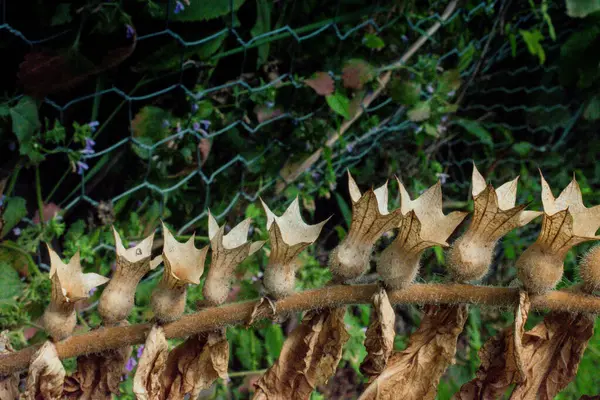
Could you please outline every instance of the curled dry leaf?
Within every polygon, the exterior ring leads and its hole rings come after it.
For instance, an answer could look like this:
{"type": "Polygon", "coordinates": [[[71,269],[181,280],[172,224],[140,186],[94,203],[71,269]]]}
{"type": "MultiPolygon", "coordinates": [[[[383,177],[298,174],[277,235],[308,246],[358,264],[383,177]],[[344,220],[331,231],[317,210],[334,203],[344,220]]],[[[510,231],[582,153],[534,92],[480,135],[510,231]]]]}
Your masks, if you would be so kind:
{"type": "Polygon", "coordinates": [[[133,385],[133,390],[138,400],[161,400],[161,378],[166,366],[166,362],[168,354],[168,344],[161,326],[154,325],[148,335],[144,347],[134,378],[133,385]]]}
{"type": "Polygon", "coordinates": [[[329,261],[331,270],[338,281],[351,281],[361,276],[369,268],[369,261],[375,242],[386,232],[396,227],[402,216],[400,209],[388,212],[388,193],[387,182],[376,190],[371,189],[362,195],[352,176],[348,170],[348,178],[349,190],[352,203],[352,220],[348,234],[340,244],[332,252],[329,261]]]}
{"type": "Polygon", "coordinates": [[[26,384],[26,389],[22,396],[23,400],[35,400],[39,399],[50,400],[61,400],[62,398],[65,375],[65,370],[58,356],[55,346],[51,341],[46,341],[39,350],[36,351],[32,357],[28,372],[26,384]]]}
{"type": "Polygon", "coordinates": [[[159,322],[169,322],[178,319],[184,312],[186,301],[186,288],[188,284],[199,284],[201,276],[204,270],[204,263],[209,246],[199,249],[195,248],[195,234],[185,243],[178,242],[163,222],[163,230],[164,242],[162,259],[165,265],[162,278],[153,293],[151,301],[153,313],[159,322]]]}
{"type": "Polygon", "coordinates": [[[456,345],[458,336],[462,330],[468,315],[467,305],[429,305],[425,307],[425,314],[417,331],[412,334],[406,349],[395,353],[390,357],[386,368],[367,388],[358,400],[389,400],[393,399],[414,400],[432,400],[436,397],[439,380],[449,365],[453,362],[456,350],[456,345]]]}
{"type": "Polygon", "coordinates": [[[382,252],[376,268],[387,287],[393,289],[400,289],[412,283],[418,273],[421,256],[425,249],[434,246],[448,246],[446,240],[463,220],[466,216],[466,212],[453,212],[445,216],[442,210],[442,196],[441,181],[428,189],[415,200],[411,199],[403,184],[398,180],[401,197],[401,205],[400,209],[402,216],[399,226],[400,230],[395,240],[382,252]]]}
{"type": "MultiPolygon", "coordinates": [[[[77,358],[77,369],[71,376],[67,377],[65,387],[65,398],[71,398],[81,400],[111,400],[113,394],[119,396],[121,391],[119,387],[127,362],[131,356],[133,348],[132,346],[126,346],[115,350],[111,350],[100,353],[84,355],[77,358]]],[[[124,326],[129,325],[127,321],[123,321],[118,324],[124,326]]]]}
{"type": "Polygon", "coordinates": [[[278,400],[282,399],[297,400],[308,400],[316,386],[323,384],[334,374],[342,355],[342,348],[349,338],[344,322],[345,307],[316,311],[310,311],[306,313],[301,324],[291,333],[285,341],[278,360],[267,371],[256,384],[257,389],[253,398],[260,400],[278,400]]]}
{"type": "Polygon", "coordinates": [[[474,215],[467,230],[453,245],[448,254],[448,270],[455,280],[462,282],[481,279],[485,276],[491,264],[494,250],[497,241],[513,229],[525,225],[542,213],[540,212],[524,211],[526,204],[516,206],[517,185],[519,177],[505,183],[496,189],[491,184],[487,186],[484,178],[473,163],[472,188],[472,195],[474,203],[474,215]]]}
{"type": "Polygon", "coordinates": [[[282,216],[276,216],[262,200],[261,201],[267,215],[267,225],[271,246],[268,264],[265,270],[263,283],[268,293],[277,299],[290,295],[294,292],[295,280],[295,273],[298,268],[296,261],[297,256],[310,245],[315,242],[328,219],[314,225],[308,225],[302,220],[298,197],[296,197],[282,216]]]}
{"type": "Polygon", "coordinates": [[[481,363],[474,379],[463,385],[454,398],[458,400],[470,400],[474,399],[491,400],[501,398],[513,384],[522,382],[525,378],[525,373],[523,369],[523,352],[522,339],[530,305],[529,297],[525,292],[521,292],[519,305],[515,313],[515,322],[512,327],[489,339],[479,351],[479,356],[481,363]]]}
{"type": "Polygon", "coordinates": [[[317,72],[314,77],[309,79],[305,80],[305,84],[310,87],[319,95],[324,96],[331,95],[334,91],[334,82],[332,78],[328,73],[324,72],[317,72]]]}
{"type": "Polygon", "coordinates": [[[249,256],[255,253],[264,245],[264,241],[253,242],[248,240],[248,235],[250,227],[251,219],[247,219],[243,221],[230,230],[229,234],[224,234],[225,225],[220,227],[212,215],[209,210],[208,215],[208,226],[210,245],[212,251],[210,268],[203,289],[203,294],[208,304],[215,305],[219,305],[225,302],[230,291],[236,267],[245,259],[249,256]]]}
{"type": "Polygon", "coordinates": [[[113,226],[116,251],[116,269],[110,281],[101,296],[98,307],[99,312],[103,319],[105,324],[115,324],[126,319],[133,308],[134,302],[135,290],[139,282],[144,275],[157,265],[156,263],[151,263],[151,255],[154,233],[149,236],[132,248],[126,249],[123,245],[121,237],[113,226]]]}
{"type": "Polygon", "coordinates": [[[366,332],[366,337],[364,343],[367,351],[367,355],[360,367],[361,372],[368,377],[373,378],[379,375],[385,368],[393,350],[395,333],[395,313],[384,288],[380,287],[373,297],[374,317],[366,332]]]}
{"type": "Polygon", "coordinates": [[[535,294],[541,294],[553,289],[563,276],[563,261],[569,249],[577,244],[592,240],[600,239],[600,236],[594,236],[600,225],[600,206],[586,208],[583,203],[581,190],[574,177],[570,183],[555,200],[549,185],[541,175],[543,209],[544,209],[541,231],[535,243],[525,250],[516,262],[517,276],[529,292],[535,294]]]}
{"type": "Polygon", "coordinates": [[[67,265],[63,262],[56,252],[55,252],[47,245],[51,265],[49,275],[52,284],[50,304],[46,309],[41,320],[42,324],[51,337],[55,340],[61,340],[71,335],[76,323],[76,318],[75,303],[81,300],[89,297],[90,290],[107,282],[109,279],[95,273],[83,273],[80,262],[80,256],[78,251],[69,261],[67,265]]]}
{"type": "MultiPolygon", "coordinates": [[[[18,372],[7,376],[0,376],[0,399],[13,400],[18,399],[19,395],[19,383],[20,381],[18,372]]],[[[0,333],[0,355],[15,352],[11,345],[10,340],[8,336],[8,331],[4,331],[0,333]]],[[[0,194],[2,189],[2,182],[0,182],[0,194]]]]}
{"type": "Polygon", "coordinates": [[[162,378],[163,393],[161,399],[175,400],[192,399],[197,398],[200,391],[210,387],[217,378],[227,379],[228,375],[229,346],[225,334],[225,329],[214,331],[206,332],[189,338],[170,352],[167,359],[166,368],[162,378]]]}

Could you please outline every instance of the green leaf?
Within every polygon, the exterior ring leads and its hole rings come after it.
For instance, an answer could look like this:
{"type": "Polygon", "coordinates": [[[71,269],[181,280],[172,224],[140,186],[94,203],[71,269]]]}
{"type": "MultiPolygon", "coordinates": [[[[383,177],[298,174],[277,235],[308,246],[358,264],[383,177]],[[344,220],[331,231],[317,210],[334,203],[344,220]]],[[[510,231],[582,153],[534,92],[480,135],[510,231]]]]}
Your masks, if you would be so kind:
{"type": "Polygon", "coordinates": [[[407,116],[411,121],[418,122],[426,120],[430,117],[431,113],[431,108],[429,102],[419,102],[411,109],[407,112],[407,116]]]}
{"type": "Polygon", "coordinates": [[[571,17],[578,18],[583,18],[590,14],[600,10],[600,0],[566,0],[567,15],[571,17]]]}
{"type": "Polygon", "coordinates": [[[600,119],[600,95],[594,95],[588,102],[585,108],[583,115],[586,120],[594,121],[600,119]]]}
{"type": "Polygon", "coordinates": [[[439,137],[439,133],[436,126],[433,125],[428,123],[425,123],[424,126],[424,131],[429,135],[435,137],[439,137]]]}
{"type": "Polygon", "coordinates": [[[474,53],[475,55],[475,50],[474,46],[470,43],[468,47],[464,50],[460,56],[458,67],[458,70],[462,72],[463,71],[469,67],[473,59],[474,53]]]}
{"type": "Polygon", "coordinates": [[[4,223],[0,237],[3,237],[16,225],[27,215],[26,202],[25,198],[19,197],[9,197],[11,198],[5,199],[6,205],[2,216],[4,223]]]}
{"type": "Polygon", "coordinates": [[[335,192],[334,192],[336,199],[337,202],[344,219],[347,227],[349,230],[352,220],[352,213],[350,208],[346,202],[339,193],[335,192]]]}
{"type": "Polygon", "coordinates": [[[412,106],[419,102],[420,98],[421,88],[421,84],[417,82],[411,81],[403,81],[396,79],[391,82],[390,89],[390,95],[393,100],[398,103],[407,106],[412,106]]]}
{"type": "Polygon", "coordinates": [[[490,146],[493,146],[493,140],[491,135],[479,122],[471,120],[463,119],[458,119],[455,123],[462,127],[467,131],[479,139],[483,143],[490,146]]]}
{"type": "Polygon", "coordinates": [[[519,30],[520,34],[527,45],[529,52],[533,55],[537,55],[540,61],[540,64],[544,64],[546,57],[545,52],[541,43],[544,38],[543,34],[538,30],[529,31],[525,30],[519,30]]]}
{"type": "Polygon", "coordinates": [[[0,302],[9,301],[13,300],[21,294],[24,289],[24,285],[21,281],[17,272],[9,263],[2,261],[0,264],[0,302]]]}
{"type": "Polygon", "coordinates": [[[521,156],[525,156],[529,153],[532,148],[533,147],[531,143],[527,142],[519,142],[517,143],[516,143],[512,146],[515,151],[521,156]]]}
{"type": "Polygon", "coordinates": [[[284,342],[284,337],[283,332],[280,325],[276,324],[270,324],[265,330],[265,346],[267,353],[269,365],[278,359],[284,342]]]}
{"type": "MultiPolygon", "coordinates": [[[[252,37],[254,38],[270,31],[271,29],[271,6],[269,0],[256,0],[257,10],[257,17],[256,22],[251,31],[252,37]]],[[[257,69],[268,61],[270,43],[266,43],[259,46],[258,48],[257,69]]]]}
{"type": "MultiPolygon", "coordinates": [[[[225,16],[236,11],[241,7],[245,0],[232,0],[233,4],[233,11],[230,6],[230,0],[192,0],[189,5],[183,3],[185,9],[175,15],[173,8],[169,16],[171,21],[190,22],[208,20],[225,16]]],[[[161,12],[157,13],[159,17],[164,18],[166,15],[167,9],[167,5],[162,5],[161,12]]]]}
{"type": "Polygon", "coordinates": [[[66,24],[72,21],[71,10],[70,12],[71,4],[65,3],[59,3],[57,6],[54,14],[51,21],[51,26],[57,26],[66,24]]]}
{"type": "Polygon", "coordinates": [[[351,119],[349,112],[350,100],[343,94],[339,92],[334,93],[334,94],[326,96],[326,100],[328,104],[332,110],[346,119],[351,119]]]}
{"type": "Polygon", "coordinates": [[[238,344],[235,348],[235,353],[238,360],[246,370],[255,370],[259,368],[263,353],[262,343],[257,337],[253,330],[240,329],[237,336],[238,344]]]}
{"type": "Polygon", "coordinates": [[[28,156],[31,158],[35,157],[36,150],[34,148],[34,137],[41,126],[38,116],[37,102],[31,97],[23,96],[15,106],[10,109],[10,114],[12,121],[12,129],[19,142],[20,148],[20,154],[28,156]]]}
{"type": "Polygon", "coordinates": [[[379,36],[372,34],[369,33],[364,36],[362,42],[367,48],[380,50],[379,49],[385,48],[385,43],[379,36]]]}

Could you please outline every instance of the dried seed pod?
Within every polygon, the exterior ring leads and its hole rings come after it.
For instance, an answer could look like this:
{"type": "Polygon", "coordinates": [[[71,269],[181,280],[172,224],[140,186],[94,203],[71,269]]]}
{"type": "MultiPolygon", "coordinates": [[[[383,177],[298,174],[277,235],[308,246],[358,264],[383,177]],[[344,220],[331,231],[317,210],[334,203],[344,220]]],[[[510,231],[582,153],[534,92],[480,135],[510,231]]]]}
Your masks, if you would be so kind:
{"type": "Polygon", "coordinates": [[[595,246],[585,254],[579,263],[579,274],[583,282],[583,290],[588,293],[600,290],[600,246],[595,246]]]}
{"type": "Polygon", "coordinates": [[[184,312],[186,300],[186,288],[188,284],[199,284],[204,267],[208,246],[198,250],[194,244],[195,234],[185,243],[178,242],[163,222],[163,231],[164,241],[162,259],[164,263],[164,270],[162,278],[152,295],[151,303],[156,319],[161,322],[169,322],[178,319],[184,312]]]}
{"type": "Polygon", "coordinates": [[[402,183],[398,180],[401,196],[401,206],[402,218],[399,226],[400,230],[395,240],[382,252],[376,268],[387,287],[391,289],[400,289],[412,283],[418,272],[420,259],[424,250],[433,246],[448,246],[446,241],[450,235],[464,219],[467,213],[463,212],[453,212],[444,216],[442,209],[442,194],[441,185],[439,181],[415,200],[411,200],[409,195],[402,183]]]}
{"type": "Polygon", "coordinates": [[[105,324],[112,325],[126,319],[133,308],[135,292],[137,285],[143,276],[158,264],[151,262],[151,255],[154,233],[142,241],[134,247],[127,249],[123,246],[121,238],[113,226],[113,232],[115,240],[116,254],[116,269],[110,281],[101,296],[98,307],[99,312],[103,319],[105,324]]]}
{"type": "Polygon", "coordinates": [[[580,243],[600,239],[595,233],[600,226],[600,206],[595,206],[589,209],[584,206],[580,188],[574,176],[570,183],[561,193],[558,198],[554,198],[550,188],[540,172],[542,188],[542,200],[544,211],[541,230],[536,242],[524,251],[516,262],[518,278],[530,294],[541,294],[553,289],[563,276],[563,260],[570,248],[580,243]]]}
{"type": "MultiPolygon", "coordinates": [[[[15,373],[8,375],[0,376],[0,399],[14,400],[19,398],[19,384],[20,382],[19,373],[15,373]]],[[[2,331],[0,334],[0,356],[15,352],[10,342],[10,339],[8,335],[8,331],[2,331]]],[[[2,182],[0,182],[0,192],[2,188],[2,182]]]]}
{"type": "Polygon", "coordinates": [[[515,228],[525,225],[541,214],[541,212],[529,211],[524,211],[525,205],[515,206],[518,177],[511,181],[505,183],[496,189],[491,184],[487,186],[484,178],[473,163],[472,188],[472,195],[474,202],[474,215],[466,232],[458,239],[454,243],[448,253],[448,270],[455,280],[460,282],[478,280],[484,277],[487,272],[492,261],[493,253],[496,243],[499,239],[515,228]]]}
{"type": "Polygon", "coordinates": [[[88,298],[91,289],[107,282],[108,278],[95,273],[83,273],[81,268],[79,251],[65,264],[58,255],[47,245],[51,266],[49,276],[52,283],[51,296],[51,300],[42,317],[41,323],[52,338],[58,341],[70,336],[76,324],[76,318],[75,303],[80,300],[88,298]]]}
{"type": "Polygon", "coordinates": [[[391,230],[397,226],[402,217],[399,209],[388,212],[388,195],[387,182],[376,190],[371,189],[362,195],[357,185],[348,171],[349,190],[352,203],[352,221],[348,234],[344,239],[332,252],[329,261],[331,270],[337,280],[345,282],[356,279],[366,272],[369,266],[369,261],[375,242],[387,231],[391,230]]]}
{"type": "Polygon", "coordinates": [[[220,227],[212,215],[209,210],[208,214],[210,247],[212,251],[210,268],[207,275],[203,290],[203,294],[207,302],[212,305],[219,305],[225,302],[230,291],[233,279],[233,275],[237,266],[246,258],[259,250],[264,245],[264,241],[251,242],[247,239],[250,227],[251,219],[246,219],[230,230],[228,234],[224,234],[225,225],[220,227]]]}
{"type": "Polygon", "coordinates": [[[59,400],[63,398],[63,389],[66,372],[58,356],[55,345],[51,342],[47,341],[33,354],[29,368],[26,384],[26,389],[21,398],[25,400],[33,400],[37,399],[52,400],[59,400]]]}
{"type": "Polygon", "coordinates": [[[300,252],[316,241],[324,225],[329,219],[314,225],[309,225],[304,222],[301,215],[298,198],[296,197],[282,216],[278,217],[271,211],[265,203],[261,201],[267,215],[267,224],[271,245],[271,251],[263,279],[263,283],[266,289],[274,298],[279,299],[294,293],[295,273],[298,268],[295,261],[300,252]]]}

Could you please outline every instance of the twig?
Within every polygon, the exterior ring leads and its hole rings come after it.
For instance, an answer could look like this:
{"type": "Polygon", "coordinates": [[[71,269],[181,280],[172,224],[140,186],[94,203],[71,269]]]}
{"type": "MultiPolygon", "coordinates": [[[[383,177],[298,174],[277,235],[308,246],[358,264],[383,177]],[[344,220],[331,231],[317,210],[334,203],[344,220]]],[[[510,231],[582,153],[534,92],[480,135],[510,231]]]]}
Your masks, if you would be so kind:
{"type": "MultiPolygon", "coordinates": [[[[453,304],[464,303],[500,307],[516,307],[519,301],[519,288],[510,288],[479,286],[460,284],[414,284],[405,289],[388,292],[392,304],[453,304]]],[[[144,343],[152,324],[146,323],[136,325],[117,327],[103,327],[87,333],[73,336],[55,344],[59,357],[63,359],[91,353],[96,353],[131,345],[144,343]]],[[[339,285],[301,292],[278,301],[274,318],[296,312],[353,304],[369,304],[373,295],[377,289],[377,284],[351,286],[339,285]]],[[[248,301],[203,309],[193,314],[186,315],[174,322],[164,325],[165,336],[169,339],[176,338],[184,338],[198,333],[229,325],[243,324],[248,321],[258,301],[248,301]]],[[[542,310],[600,313],[600,297],[564,290],[531,297],[531,309],[542,310]]],[[[0,375],[6,375],[26,369],[33,354],[39,346],[32,346],[16,352],[0,355],[0,375]]]]}
{"type": "MultiPolygon", "coordinates": [[[[344,122],[338,130],[331,131],[328,135],[328,139],[325,144],[326,147],[332,147],[338,140],[352,125],[355,121],[361,117],[365,110],[383,91],[391,79],[392,70],[396,69],[402,66],[426,43],[429,38],[437,32],[442,25],[451,15],[456,7],[458,0],[452,0],[447,6],[439,20],[434,24],[404,53],[402,57],[383,69],[384,72],[378,77],[378,87],[370,95],[366,96],[361,105],[351,119],[344,122]]],[[[323,148],[320,148],[300,163],[284,166],[280,173],[283,182],[279,182],[276,187],[276,192],[281,193],[287,185],[296,180],[300,175],[306,171],[319,160],[323,152],[323,148]]]]}

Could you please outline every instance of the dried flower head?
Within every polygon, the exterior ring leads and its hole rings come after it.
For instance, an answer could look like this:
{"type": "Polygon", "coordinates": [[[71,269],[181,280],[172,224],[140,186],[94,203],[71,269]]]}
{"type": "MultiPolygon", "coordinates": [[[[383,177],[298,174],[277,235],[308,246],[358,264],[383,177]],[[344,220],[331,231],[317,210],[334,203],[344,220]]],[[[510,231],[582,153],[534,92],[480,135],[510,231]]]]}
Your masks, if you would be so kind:
{"type": "Polygon", "coordinates": [[[402,217],[400,210],[388,211],[388,193],[387,182],[376,190],[371,189],[362,194],[350,173],[348,171],[348,180],[350,196],[352,201],[352,221],[348,234],[332,253],[330,257],[330,267],[337,280],[347,282],[359,277],[369,268],[369,260],[375,243],[386,231],[390,231],[397,226],[402,217]]]}
{"type": "Polygon", "coordinates": [[[473,164],[472,187],[472,195],[474,202],[474,215],[467,230],[453,245],[448,254],[448,270],[456,281],[468,281],[482,279],[487,272],[492,261],[493,252],[497,241],[513,229],[525,225],[541,214],[541,212],[531,211],[524,211],[526,204],[516,206],[516,197],[518,177],[502,185],[496,189],[491,184],[487,185],[483,177],[473,164]]]}
{"type": "Polygon", "coordinates": [[[203,292],[204,296],[208,303],[215,305],[222,304],[227,298],[231,289],[234,271],[239,264],[249,256],[255,253],[264,245],[264,241],[253,242],[248,240],[251,219],[247,219],[243,221],[230,230],[228,234],[224,234],[225,229],[225,225],[219,226],[209,210],[208,215],[210,247],[212,251],[210,268],[204,285],[203,292]]]}
{"type": "Polygon", "coordinates": [[[414,200],[411,199],[403,184],[398,180],[401,197],[401,208],[402,218],[399,225],[400,230],[395,240],[382,252],[376,268],[387,287],[395,289],[401,288],[412,283],[418,272],[420,259],[424,250],[433,246],[448,246],[446,240],[463,220],[466,216],[466,212],[453,212],[445,216],[442,210],[442,194],[441,185],[439,181],[414,200]]]}
{"type": "Polygon", "coordinates": [[[261,201],[267,215],[267,227],[271,244],[271,250],[263,281],[265,287],[269,293],[277,299],[282,298],[293,293],[295,281],[295,272],[299,267],[296,263],[296,257],[308,246],[315,242],[328,219],[315,225],[307,225],[302,218],[297,196],[281,217],[276,216],[262,200],[261,201]]]}
{"type": "Polygon", "coordinates": [[[567,187],[561,192],[558,198],[554,198],[550,188],[540,171],[542,188],[542,201],[544,210],[541,231],[536,242],[524,251],[516,263],[518,277],[528,292],[534,294],[540,294],[553,289],[563,276],[563,261],[569,249],[578,244],[588,241],[600,239],[595,233],[600,226],[600,205],[589,208],[584,207],[580,188],[574,176],[567,187]]]}
{"type": "Polygon", "coordinates": [[[188,284],[199,284],[201,276],[204,270],[204,263],[209,246],[199,249],[195,248],[195,234],[185,243],[178,242],[163,222],[162,226],[164,242],[162,259],[165,266],[162,278],[152,295],[152,309],[158,321],[165,322],[176,320],[183,314],[185,308],[186,288],[188,284]]]}
{"type": "Polygon", "coordinates": [[[154,236],[153,233],[133,247],[128,249],[125,248],[119,235],[113,226],[113,233],[115,241],[116,253],[116,269],[109,283],[103,292],[99,302],[98,310],[103,319],[106,324],[115,324],[127,318],[133,307],[134,303],[135,290],[141,278],[159,263],[151,262],[151,253],[154,236]]]}
{"type": "Polygon", "coordinates": [[[47,246],[51,264],[49,276],[52,283],[51,301],[42,318],[42,324],[49,334],[55,340],[61,340],[69,336],[72,332],[76,324],[76,320],[75,303],[80,300],[88,298],[90,294],[90,290],[107,282],[108,278],[95,273],[83,273],[80,262],[80,256],[78,251],[66,265],[58,255],[48,244],[47,246]]]}

